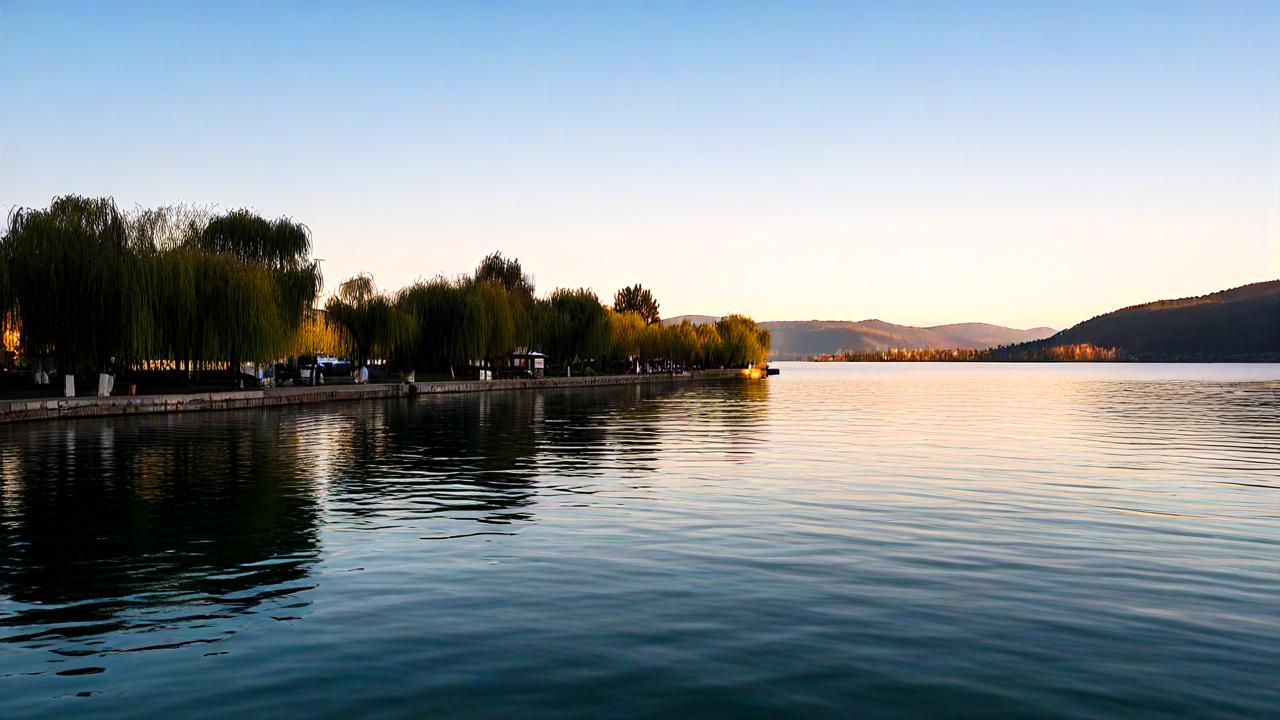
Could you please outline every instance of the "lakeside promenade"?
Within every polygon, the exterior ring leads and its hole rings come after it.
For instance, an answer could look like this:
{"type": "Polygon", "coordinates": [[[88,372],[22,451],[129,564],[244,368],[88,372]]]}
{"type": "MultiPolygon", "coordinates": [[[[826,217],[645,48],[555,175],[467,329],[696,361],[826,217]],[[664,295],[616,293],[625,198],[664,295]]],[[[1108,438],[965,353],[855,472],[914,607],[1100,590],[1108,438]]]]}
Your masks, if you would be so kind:
{"type": "Polygon", "coordinates": [[[357,385],[352,384],[162,394],[129,396],[52,398],[43,398],[0,401],[0,423],[161,413],[211,411],[409,397],[426,394],[465,393],[532,390],[681,382],[736,377],[740,370],[700,370],[678,375],[662,374],[620,375],[480,381],[473,380],[357,385]]]}

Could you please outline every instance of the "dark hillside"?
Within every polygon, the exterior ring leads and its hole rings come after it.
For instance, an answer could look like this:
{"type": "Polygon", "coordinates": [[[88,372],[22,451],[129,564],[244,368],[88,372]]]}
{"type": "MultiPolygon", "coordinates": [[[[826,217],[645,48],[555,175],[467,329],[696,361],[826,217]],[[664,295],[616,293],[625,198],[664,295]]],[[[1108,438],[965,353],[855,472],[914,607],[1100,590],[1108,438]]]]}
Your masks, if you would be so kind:
{"type": "Polygon", "coordinates": [[[1136,360],[1219,360],[1280,359],[1280,280],[1272,280],[1196,297],[1160,301],[1129,307],[1092,318],[1044,340],[1008,348],[1000,354],[1053,346],[1087,344],[1099,347],[1120,349],[1122,356],[1136,360]]]}

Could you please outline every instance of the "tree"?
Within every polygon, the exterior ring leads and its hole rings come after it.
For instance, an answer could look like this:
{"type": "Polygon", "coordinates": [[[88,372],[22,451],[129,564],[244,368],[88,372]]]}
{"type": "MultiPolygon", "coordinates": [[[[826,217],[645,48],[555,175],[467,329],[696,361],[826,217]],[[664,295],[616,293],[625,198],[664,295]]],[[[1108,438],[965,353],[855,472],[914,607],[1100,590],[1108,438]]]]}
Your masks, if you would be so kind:
{"type": "Polygon", "coordinates": [[[494,252],[483,259],[477,267],[474,276],[475,281],[482,283],[487,282],[497,282],[509,293],[517,297],[528,311],[533,303],[535,290],[533,281],[529,275],[525,273],[518,259],[512,258],[504,258],[500,252],[494,252]]]}
{"type": "MultiPolygon", "coordinates": [[[[232,307],[228,313],[276,313],[285,334],[280,339],[282,346],[301,323],[304,315],[313,305],[322,283],[318,262],[310,259],[311,239],[309,229],[285,217],[270,221],[242,208],[211,219],[194,242],[199,249],[212,254],[234,256],[247,265],[262,267],[268,272],[276,291],[276,301],[268,306],[232,307]]],[[[229,338],[228,358],[233,372],[238,372],[239,362],[244,353],[240,339],[233,334],[229,338]]]]}
{"type": "Polygon", "coordinates": [[[531,337],[530,316],[522,295],[508,291],[503,285],[495,281],[470,280],[467,284],[469,291],[478,295],[483,307],[484,321],[487,332],[482,341],[481,357],[496,363],[509,356],[518,347],[528,345],[531,337]]]}
{"type": "Polygon", "coordinates": [[[614,295],[613,308],[616,312],[623,313],[633,312],[639,315],[645,323],[651,325],[660,322],[659,304],[650,291],[644,288],[639,284],[619,289],[614,295]]]}
{"type": "Polygon", "coordinates": [[[286,352],[291,355],[300,356],[337,355],[350,350],[350,342],[341,329],[328,319],[325,311],[317,309],[307,313],[290,341],[286,352]]]}
{"type": "Polygon", "coordinates": [[[416,367],[435,369],[447,368],[452,376],[456,367],[483,356],[490,330],[482,296],[470,288],[470,281],[464,278],[455,283],[439,275],[431,281],[420,281],[400,291],[395,302],[409,317],[416,330],[416,343],[406,349],[407,358],[416,367]]]}
{"type": "Polygon", "coordinates": [[[357,367],[365,367],[374,352],[386,357],[407,340],[411,332],[411,320],[386,295],[378,291],[371,275],[363,274],[348,279],[340,285],[337,293],[326,302],[325,313],[327,320],[339,330],[346,341],[349,349],[357,358],[357,367]]]}
{"type": "Polygon", "coordinates": [[[111,198],[55,197],[48,210],[19,209],[10,214],[9,229],[0,240],[0,253],[4,258],[8,288],[0,302],[21,316],[21,344],[28,354],[53,357],[56,365],[71,375],[79,369],[109,370],[110,364],[139,356],[153,333],[146,301],[149,278],[127,231],[127,224],[111,198]]]}
{"type": "Polygon", "coordinates": [[[609,336],[606,354],[613,360],[627,362],[640,356],[646,344],[646,330],[649,328],[639,314],[632,312],[621,313],[616,311],[609,311],[608,316],[609,336]]]}
{"type": "Polygon", "coordinates": [[[536,310],[536,333],[539,343],[549,355],[564,362],[568,366],[583,359],[592,358],[603,351],[608,339],[608,320],[605,309],[593,291],[584,288],[576,289],[561,288],[554,291],[549,298],[538,303],[536,310]]]}
{"type": "Polygon", "coordinates": [[[767,360],[771,340],[769,332],[760,327],[750,318],[740,315],[729,315],[720,319],[715,325],[718,332],[722,364],[733,366],[744,366],[750,364],[762,364],[767,360]]]}
{"type": "Polygon", "coordinates": [[[664,351],[670,359],[687,364],[692,364],[698,360],[699,346],[699,339],[697,329],[686,319],[678,325],[667,326],[662,328],[664,336],[664,351]]]}

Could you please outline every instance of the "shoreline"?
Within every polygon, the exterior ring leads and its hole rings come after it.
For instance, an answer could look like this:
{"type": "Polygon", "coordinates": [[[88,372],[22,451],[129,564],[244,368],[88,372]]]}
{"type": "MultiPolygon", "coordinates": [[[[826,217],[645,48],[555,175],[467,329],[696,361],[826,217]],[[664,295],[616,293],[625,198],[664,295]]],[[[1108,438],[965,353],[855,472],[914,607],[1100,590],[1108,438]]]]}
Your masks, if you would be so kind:
{"type": "Polygon", "coordinates": [[[126,415],[216,411],[414,397],[422,395],[579,388],[664,383],[686,383],[700,380],[723,379],[741,376],[738,370],[695,370],[683,375],[649,374],[479,381],[466,380],[360,385],[311,386],[146,395],[101,397],[95,396],[46,398],[0,401],[0,424],[67,419],[106,417],[126,415]]]}

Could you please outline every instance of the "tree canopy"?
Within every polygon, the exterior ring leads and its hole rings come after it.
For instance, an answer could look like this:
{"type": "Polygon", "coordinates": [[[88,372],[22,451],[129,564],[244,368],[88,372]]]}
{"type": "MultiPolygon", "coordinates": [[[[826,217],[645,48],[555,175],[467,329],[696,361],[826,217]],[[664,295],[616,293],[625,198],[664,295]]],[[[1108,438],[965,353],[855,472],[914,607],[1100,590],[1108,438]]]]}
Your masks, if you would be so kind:
{"type": "Polygon", "coordinates": [[[764,362],[770,336],[747,317],[730,315],[713,324],[662,326],[653,294],[639,284],[620,290],[607,308],[590,288],[558,288],[542,298],[535,295],[533,281],[518,260],[495,252],[481,260],[474,275],[418,281],[393,293],[380,291],[369,274],[347,278],[319,310],[315,304],[322,280],[307,227],[288,218],[270,220],[244,209],[215,214],[201,207],[171,206],[122,213],[111,198],[55,197],[48,208],[15,210],[0,241],[0,330],[21,356],[46,360],[65,373],[157,361],[173,366],[272,360],[291,353],[339,353],[351,356],[360,366],[380,358],[406,369],[449,371],[479,362],[501,367],[517,348],[539,349],[562,367],[593,363],[599,371],[644,359],[714,367],[764,362]]]}
{"type": "Polygon", "coordinates": [[[617,290],[613,302],[613,310],[620,313],[635,313],[641,317],[645,323],[650,325],[660,322],[659,304],[651,292],[639,284],[617,290]]]}
{"type": "Polygon", "coordinates": [[[414,330],[412,320],[390,297],[378,291],[371,275],[361,274],[344,281],[335,294],[325,303],[325,318],[339,330],[346,343],[346,350],[356,358],[357,367],[364,367],[374,355],[388,356],[399,346],[411,341],[414,330]]]}
{"type": "Polygon", "coordinates": [[[502,286],[505,291],[519,298],[526,308],[531,308],[534,299],[535,289],[533,281],[523,269],[519,260],[514,258],[504,258],[501,252],[494,252],[484,258],[476,268],[474,279],[478,282],[495,282],[502,286]]]}
{"type": "Polygon", "coordinates": [[[286,219],[269,221],[242,210],[210,219],[202,209],[173,206],[122,214],[111,198],[55,197],[47,209],[19,209],[10,214],[8,231],[0,238],[0,267],[6,280],[0,288],[0,308],[19,329],[19,346],[26,355],[48,358],[65,372],[98,369],[141,360],[212,361],[264,360],[284,351],[303,316],[313,305],[321,280],[317,263],[309,258],[310,236],[304,227],[286,219]]]}

